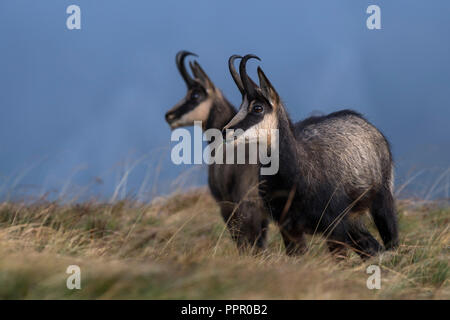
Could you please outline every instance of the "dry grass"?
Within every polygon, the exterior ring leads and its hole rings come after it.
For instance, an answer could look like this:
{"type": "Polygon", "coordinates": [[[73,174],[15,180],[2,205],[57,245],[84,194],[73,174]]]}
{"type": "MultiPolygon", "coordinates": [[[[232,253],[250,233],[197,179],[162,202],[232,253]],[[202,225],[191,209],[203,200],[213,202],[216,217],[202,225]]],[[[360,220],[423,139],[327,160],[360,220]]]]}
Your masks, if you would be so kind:
{"type": "Polygon", "coordinates": [[[111,205],[95,203],[68,205],[44,202],[31,204],[0,203],[0,299],[104,299],[114,298],[163,299],[405,299],[450,299],[449,270],[449,227],[450,208],[436,203],[419,204],[412,201],[399,202],[401,234],[401,245],[396,252],[386,253],[363,263],[354,253],[343,261],[337,262],[328,253],[320,237],[315,237],[307,254],[297,258],[287,257],[275,226],[270,227],[268,250],[257,257],[239,255],[226,231],[221,237],[224,227],[217,206],[205,190],[201,189],[166,198],[157,199],[150,205],[142,205],[129,201],[117,202],[111,205]],[[380,265],[382,270],[382,289],[369,291],[366,286],[366,267],[372,264],[380,265]],[[70,265],[80,265],[82,274],[82,290],[68,290],[66,286],[66,268],[70,265]]]}

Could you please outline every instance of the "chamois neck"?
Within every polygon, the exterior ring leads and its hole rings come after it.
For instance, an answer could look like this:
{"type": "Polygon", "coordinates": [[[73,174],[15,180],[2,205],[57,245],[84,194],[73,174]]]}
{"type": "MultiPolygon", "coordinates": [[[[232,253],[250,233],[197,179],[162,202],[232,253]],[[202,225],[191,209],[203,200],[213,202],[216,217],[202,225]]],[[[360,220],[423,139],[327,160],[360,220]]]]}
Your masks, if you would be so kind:
{"type": "Polygon", "coordinates": [[[291,132],[293,136],[294,129],[294,125],[290,117],[290,116],[282,103],[281,102],[282,107],[280,107],[277,111],[277,116],[280,122],[280,125],[284,125],[284,127],[289,129],[291,132]]]}
{"type": "Polygon", "coordinates": [[[286,115],[279,117],[279,163],[280,165],[278,175],[281,176],[284,181],[291,183],[298,183],[303,175],[303,168],[301,159],[305,159],[306,153],[302,142],[296,139],[294,131],[294,127],[289,117],[286,115]]]}
{"type": "Polygon", "coordinates": [[[214,98],[210,111],[209,115],[204,128],[205,130],[212,129],[217,129],[222,130],[223,127],[235,116],[236,112],[235,108],[231,104],[227,99],[222,96],[222,94],[220,94],[214,98]]]}

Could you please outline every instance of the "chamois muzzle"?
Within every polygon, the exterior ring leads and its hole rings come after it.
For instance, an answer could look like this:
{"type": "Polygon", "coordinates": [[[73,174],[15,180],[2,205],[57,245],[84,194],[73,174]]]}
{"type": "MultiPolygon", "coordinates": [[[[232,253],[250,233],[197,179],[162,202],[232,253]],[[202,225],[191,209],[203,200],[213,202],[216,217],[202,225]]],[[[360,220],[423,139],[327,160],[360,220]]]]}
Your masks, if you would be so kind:
{"type": "Polygon", "coordinates": [[[172,112],[170,111],[166,113],[165,116],[166,121],[170,124],[171,124],[171,123],[175,118],[175,114],[172,112]]]}

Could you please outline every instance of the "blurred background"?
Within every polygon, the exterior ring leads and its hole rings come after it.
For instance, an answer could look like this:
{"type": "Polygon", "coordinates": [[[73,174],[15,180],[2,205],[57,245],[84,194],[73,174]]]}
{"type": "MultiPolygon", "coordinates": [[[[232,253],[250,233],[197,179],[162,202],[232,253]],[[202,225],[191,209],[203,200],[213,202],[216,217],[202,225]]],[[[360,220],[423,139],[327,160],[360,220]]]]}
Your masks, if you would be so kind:
{"type": "MultiPolygon", "coordinates": [[[[175,166],[170,160],[170,130],[164,119],[164,113],[185,95],[185,86],[175,66],[175,54],[182,49],[198,53],[199,62],[215,83],[235,105],[240,103],[240,96],[228,72],[226,59],[233,54],[255,53],[262,58],[261,65],[282,97],[293,119],[298,120],[317,112],[329,113],[347,107],[361,112],[387,136],[392,145],[396,166],[397,189],[401,196],[448,197],[450,157],[450,2],[442,0],[352,1],[222,1],[70,0],[1,0],[0,6],[0,198],[15,198],[30,195],[54,198],[68,195],[82,200],[93,196],[108,199],[135,195],[143,200],[170,192],[175,188],[205,185],[206,167],[197,165],[175,166]],[[81,6],[82,30],[66,29],[66,8],[72,4],[81,6]],[[381,30],[368,30],[366,9],[371,3],[381,7],[381,30]]],[[[257,64],[253,62],[249,71],[254,73],[257,64]]]]}

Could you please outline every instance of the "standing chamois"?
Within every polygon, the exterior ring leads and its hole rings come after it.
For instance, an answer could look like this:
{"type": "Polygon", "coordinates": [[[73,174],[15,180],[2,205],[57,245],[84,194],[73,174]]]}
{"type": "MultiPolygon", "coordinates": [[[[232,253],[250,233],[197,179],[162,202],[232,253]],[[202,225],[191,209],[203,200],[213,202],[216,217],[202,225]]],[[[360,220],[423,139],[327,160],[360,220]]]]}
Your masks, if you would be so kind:
{"type": "MultiPolygon", "coordinates": [[[[232,237],[240,250],[256,248],[261,249],[265,248],[266,234],[268,223],[268,215],[264,209],[262,200],[259,195],[258,188],[258,164],[217,164],[209,164],[208,173],[208,183],[210,191],[220,207],[221,214],[227,225],[232,237]]],[[[196,61],[190,65],[194,78],[190,76],[185,67],[184,61],[187,56],[196,54],[181,50],[176,56],[176,63],[179,71],[187,86],[187,94],[182,100],[166,113],[166,120],[172,129],[184,126],[193,126],[195,121],[202,121],[202,129],[207,130],[212,128],[220,130],[237,114],[235,109],[216,87],[196,61]]],[[[233,61],[241,56],[232,56],[229,61],[229,67],[232,74],[237,74],[234,68],[233,61]]]]}
{"type": "Polygon", "coordinates": [[[302,253],[305,249],[304,234],[320,233],[326,237],[329,250],[334,253],[340,253],[349,246],[363,258],[370,257],[382,250],[381,245],[368,231],[361,221],[359,213],[369,210],[387,250],[398,246],[397,218],[394,205],[393,190],[393,163],[389,143],[380,131],[355,111],[347,110],[338,111],[325,116],[311,117],[293,124],[278,94],[259,66],[257,71],[260,83],[259,88],[246,74],[246,64],[248,59],[259,58],[253,55],[246,55],[240,62],[239,71],[244,90],[243,101],[237,114],[224,128],[228,137],[235,129],[242,129],[243,133],[234,143],[262,137],[261,131],[274,129],[278,131],[279,171],[274,175],[260,175],[260,193],[267,205],[273,218],[279,224],[288,255],[302,253]]]}

